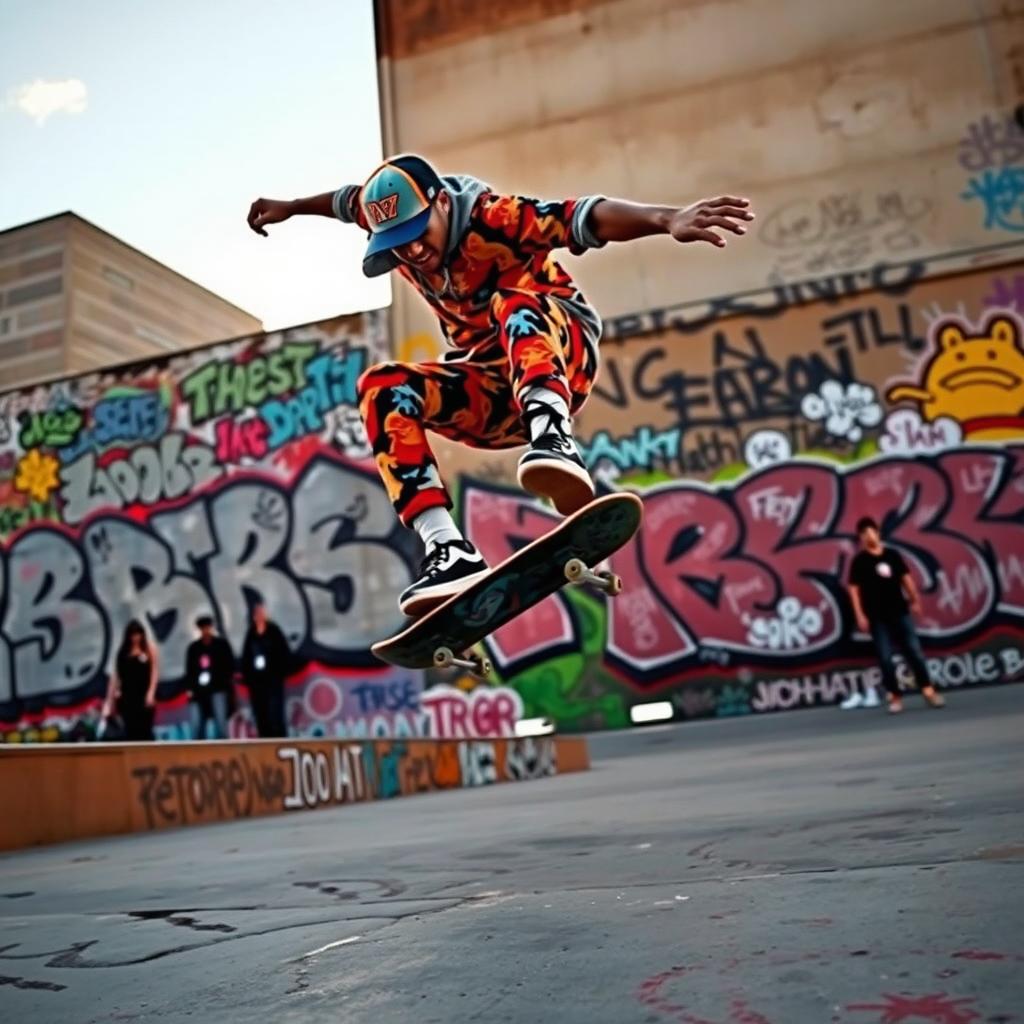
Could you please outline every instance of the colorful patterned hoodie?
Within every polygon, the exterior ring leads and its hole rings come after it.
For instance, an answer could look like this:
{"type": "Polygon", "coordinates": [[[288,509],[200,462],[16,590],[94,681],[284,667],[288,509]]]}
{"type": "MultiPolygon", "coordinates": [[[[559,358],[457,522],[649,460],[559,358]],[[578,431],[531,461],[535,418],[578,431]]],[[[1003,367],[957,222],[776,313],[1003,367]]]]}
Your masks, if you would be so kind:
{"type": "MultiPolygon", "coordinates": [[[[603,245],[587,224],[590,211],[603,195],[553,202],[496,194],[486,184],[471,176],[453,175],[441,179],[452,201],[445,263],[438,274],[424,275],[390,256],[391,265],[418,290],[432,308],[453,351],[446,354],[446,360],[467,358],[491,348],[496,342],[495,326],[490,314],[491,297],[502,289],[548,293],[583,325],[587,340],[595,350],[601,333],[601,320],[563,267],[551,256],[552,249],[565,248],[575,255],[603,245]]],[[[349,185],[338,190],[333,197],[333,211],[342,222],[358,224],[368,231],[358,199],[359,186],[349,185]]]]}

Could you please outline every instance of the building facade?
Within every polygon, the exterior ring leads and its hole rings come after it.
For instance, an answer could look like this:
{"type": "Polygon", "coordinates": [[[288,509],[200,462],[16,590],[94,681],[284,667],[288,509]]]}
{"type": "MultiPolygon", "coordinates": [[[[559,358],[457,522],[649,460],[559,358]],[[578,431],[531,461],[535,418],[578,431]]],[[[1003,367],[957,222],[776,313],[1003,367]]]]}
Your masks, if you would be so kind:
{"type": "Polygon", "coordinates": [[[69,212],[0,232],[0,387],[13,388],[51,378],[174,351],[262,330],[261,321],[73,213],[69,212]]]}

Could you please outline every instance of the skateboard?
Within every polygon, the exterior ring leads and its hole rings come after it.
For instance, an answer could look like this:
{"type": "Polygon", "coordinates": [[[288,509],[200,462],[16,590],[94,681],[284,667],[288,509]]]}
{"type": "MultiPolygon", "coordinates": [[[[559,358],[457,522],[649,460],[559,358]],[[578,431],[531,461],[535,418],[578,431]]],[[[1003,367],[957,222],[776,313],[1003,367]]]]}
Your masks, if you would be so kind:
{"type": "Polygon", "coordinates": [[[491,570],[487,576],[431,610],[396,635],[373,644],[370,651],[382,661],[405,668],[460,667],[483,679],[490,674],[492,667],[486,656],[464,654],[495,631],[567,583],[593,586],[613,597],[622,590],[622,580],[611,572],[593,572],[593,568],[630,540],[640,526],[643,502],[633,494],[619,493],[597,498],[491,570]]]}

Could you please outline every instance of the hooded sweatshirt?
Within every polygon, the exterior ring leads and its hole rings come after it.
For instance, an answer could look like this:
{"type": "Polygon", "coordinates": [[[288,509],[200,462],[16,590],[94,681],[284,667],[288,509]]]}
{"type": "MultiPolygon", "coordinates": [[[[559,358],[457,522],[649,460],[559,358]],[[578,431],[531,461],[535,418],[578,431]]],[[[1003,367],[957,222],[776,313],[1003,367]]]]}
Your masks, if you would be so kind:
{"type": "MultiPolygon", "coordinates": [[[[400,261],[390,252],[378,254],[422,295],[436,315],[451,350],[445,356],[446,362],[488,354],[499,342],[489,306],[495,293],[506,289],[547,294],[582,323],[595,363],[602,324],[596,310],[588,303],[566,270],[550,256],[553,249],[566,248],[575,255],[603,245],[587,224],[591,209],[605,197],[595,196],[551,202],[516,196],[500,196],[475,177],[455,175],[440,178],[451,199],[448,236],[444,262],[437,274],[422,274],[400,261]]],[[[348,185],[335,192],[332,205],[336,217],[346,223],[356,223],[369,232],[358,198],[360,186],[348,185]]]]}

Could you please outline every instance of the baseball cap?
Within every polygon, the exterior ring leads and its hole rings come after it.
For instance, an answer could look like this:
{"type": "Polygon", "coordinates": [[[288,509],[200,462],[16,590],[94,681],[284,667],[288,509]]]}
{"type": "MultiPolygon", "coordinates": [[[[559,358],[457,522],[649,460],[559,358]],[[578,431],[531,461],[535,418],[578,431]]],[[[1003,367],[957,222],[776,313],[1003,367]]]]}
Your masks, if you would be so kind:
{"type": "Polygon", "coordinates": [[[431,207],[443,187],[438,174],[428,162],[419,156],[409,154],[391,158],[373,172],[361,190],[359,200],[365,218],[370,228],[370,242],[363,260],[363,273],[370,278],[392,270],[398,261],[391,251],[422,236],[428,225],[431,207]]]}

